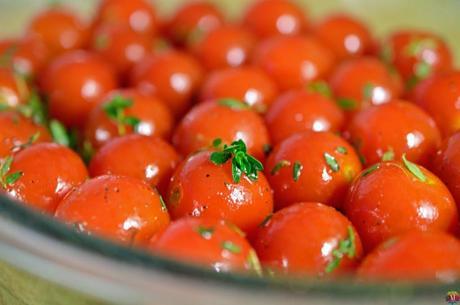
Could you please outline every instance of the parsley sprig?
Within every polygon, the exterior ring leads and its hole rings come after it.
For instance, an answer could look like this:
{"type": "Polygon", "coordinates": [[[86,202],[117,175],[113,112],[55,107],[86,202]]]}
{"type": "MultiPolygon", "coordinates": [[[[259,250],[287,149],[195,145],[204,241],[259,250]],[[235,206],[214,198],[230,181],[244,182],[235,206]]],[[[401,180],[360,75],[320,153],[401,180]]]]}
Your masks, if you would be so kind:
{"type": "Polygon", "coordinates": [[[262,163],[252,156],[247,153],[247,148],[245,143],[241,139],[231,143],[231,145],[224,145],[222,151],[213,152],[210,157],[210,159],[214,164],[219,165],[226,163],[228,160],[232,159],[232,175],[234,183],[239,183],[240,180],[243,173],[251,180],[255,182],[258,178],[258,172],[263,171],[263,167],[262,163]]]}
{"type": "Polygon", "coordinates": [[[402,156],[402,160],[404,165],[409,172],[419,180],[426,183],[428,180],[427,178],[421,169],[414,163],[408,160],[407,160],[405,152],[402,156]]]}
{"type": "Polygon", "coordinates": [[[136,117],[132,116],[128,116],[125,110],[133,106],[133,101],[120,95],[116,95],[110,101],[103,105],[103,108],[108,117],[116,123],[118,130],[119,135],[121,136],[126,134],[126,127],[131,126],[136,131],[139,124],[140,124],[140,120],[136,117]]]}
{"type": "Polygon", "coordinates": [[[328,264],[325,269],[325,273],[330,273],[334,271],[338,267],[339,267],[342,260],[346,255],[350,259],[356,257],[356,248],[355,237],[352,226],[347,227],[348,235],[346,239],[339,241],[338,247],[332,251],[333,258],[328,264]]]}
{"type": "Polygon", "coordinates": [[[1,186],[5,189],[9,186],[13,185],[15,183],[22,177],[23,173],[24,172],[18,171],[19,172],[10,173],[11,166],[13,161],[13,157],[11,155],[7,157],[6,157],[2,163],[0,167],[0,182],[1,186]]]}

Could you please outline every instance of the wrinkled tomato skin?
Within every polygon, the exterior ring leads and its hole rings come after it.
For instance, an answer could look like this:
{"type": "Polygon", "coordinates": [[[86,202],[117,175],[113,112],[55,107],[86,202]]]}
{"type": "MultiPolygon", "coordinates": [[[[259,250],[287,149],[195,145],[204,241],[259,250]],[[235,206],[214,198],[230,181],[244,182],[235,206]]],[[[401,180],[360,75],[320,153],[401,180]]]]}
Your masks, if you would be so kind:
{"type": "Polygon", "coordinates": [[[452,72],[436,75],[422,82],[415,88],[414,99],[415,103],[425,110],[433,117],[440,129],[444,137],[448,137],[460,129],[460,105],[458,102],[460,98],[460,71],[452,71],[452,72]]]}
{"type": "Polygon", "coordinates": [[[357,266],[363,252],[360,239],[349,220],[333,208],[319,203],[304,202],[292,205],[278,211],[263,225],[259,227],[253,239],[253,244],[263,266],[281,274],[319,276],[337,276],[351,273],[357,266]],[[331,252],[338,247],[339,242],[348,238],[348,227],[352,228],[355,241],[355,255],[352,259],[344,256],[337,268],[330,273],[326,273],[325,269],[334,258],[331,252]]]}
{"type": "Polygon", "coordinates": [[[381,245],[367,256],[363,261],[357,272],[358,278],[362,280],[398,281],[422,281],[431,282],[435,281],[442,282],[452,282],[460,277],[460,258],[458,254],[460,251],[460,242],[452,236],[444,233],[412,232],[389,240],[381,245]]]}
{"type": "Polygon", "coordinates": [[[305,11],[290,1],[286,0],[262,0],[256,2],[248,8],[243,18],[243,24],[260,38],[265,38],[280,35],[286,35],[290,36],[295,35],[299,35],[305,32],[309,26],[309,21],[305,13],[305,11]]]}
{"type": "Polygon", "coordinates": [[[248,241],[236,230],[229,224],[224,221],[186,217],[175,221],[165,230],[153,237],[149,245],[149,249],[152,253],[175,258],[187,262],[198,264],[212,269],[217,272],[232,272],[250,271],[249,259],[252,251],[254,251],[248,241]],[[223,243],[230,243],[238,249],[232,252],[223,248],[223,243]],[[200,230],[209,230],[210,233],[200,233],[200,230]]]}
{"type": "Polygon", "coordinates": [[[41,86],[44,93],[48,95],[49,101],[49,111],[51,116],[56,118],[69,126],[82,127],[84,124],[90,111],[98,104],[107,93],[116,88],[117,84],[117,80],[112,67],[96,54],[86,51],[78,50],[66,53],[54,60],[46,70],[41,78],[41,86]]]}
{"type": "Polygon", "coordinates": [[[233,181],[231,161],[226,162],[222,165],[216,165],[210,159],[211,151],[202,151],[191,156],[179,165],[172,177],[168,190],[167,203],[172,220],[188,216],[228,220],[236,225],[248,234],[254,230],[273,209],[273,202],[272,191],[263,173],[259,173],[257,181],[253,181],[243,174],[238,184],[233,181]]]}
{"type": "Polygon", "coordinates": [[[148,56],[141,62],[134,66],[131,75],[131,85],[135,86],[149,94],[154,95],[166,102],[177,119],[184,114],[191,104],[193,98],[201,85],[203,77],[203,69],[197,60],[187,53],[175,50],[166,50],[166,51],[148,56]]]}
{"type": "Polygon", "coordinates": [[[419,168],[428,181],[421,181],[402,164],[395,162],[384,162],[378,164],[376,169],[368,173],[362,174],[355,180],[350,189],[344,205],[345,214],[351,220],[359,234],[365,250],[368,252],[385,240],[410,231],[423,231],[434,232],[438,231],[455,232],[458,225],[458,214],[455,202],[446,186],[433,174],[421,166],[419,168]]]}
{"type": "Polygon", "coordinates": [[[229,68],[211,72],[202,86],[200,101],[208,101],[223,98],[234,98],[242,101],[251,106],[251,108],[260,113],[265,113],[275,99],[279,92],[277,85],[265,72],[258,68],[250,66],[247,67],[229,68]]]}
{"type": "Polygon", "coordinates": [[[292,90],[282,94],[276,99],[265,116],[265,121],[273,144],[277,144],[294,134],[299,132],[310,131],[310,130],[319,132],[323,131],[338,132],[342,130],[345,122],[344,114],[337,105],[334,100],[318,93],[311,93],[304,89],[299,90],[292,90]]]}
{"type": "Polygon", "coordinates": [[[274,147],[265,164],[265,173],[274,192],[276,210],[300,202],[320,202],[337,208],[341,206],[347,190],[354,178],[361,170],[361,163],[352,146],[343,139],[329,132],[318,132],[309,131],[301,133],[294,134],[274,147]],[[327,163],[325,154],[331,155],[338,167],[336,171],[327,163]],[[300,168],[296,171],[294,167],[297,162],[300,168]],[[287,163],[277,168],[281,163],[287,161],[287,163]],[[294,172],[298,173],[296,180],[294,172]]]}
{"type": "Polygon", "coordinates": [[[395,160],[401,160],[402,155],[406,153],[408,159],[422,165],[427,165],[441,143],[441,135],[433,119],[425,112],[414,104],[400,100],[388,103],[383,105],[370,107],[355,116],[348,126],[345,136],[354,144],[366,165],[371,165],[380,161],[385,153],[389,151],[393,151],[395,160]]]}
{"type": "Polygon", "coordinates": [[[108,115],[104,109],[104,106],[111,102],[114,97],[121,96],[132,101],[132,105],[125,110],[125,116],[130,117],[134,117],[140,120],[136,131],[134,131],[132,126],[124,125],[126,134],[130,134],[135,132],[147,136],[156,136],[165,139],[169,139],[173,128],[174,119],[170,111],[164,102],[153,96],[144,93],[136,89],[119,89],[109,93],[89,114],[85,127],[85,135],[87,140],[89,140],[93,147],[97,149],[101,147],[106,143],[115,137],[122,136],[119,131],[116,121],[108,115]]]}
{"type": "Polygon", "coordinates": [[[109,174],[129,176],[143,180],[153,187],[157,187],[161,195],[166,194],[166,190],[171,176],[176,166],[181,159],[172,146],[160,138],[154,137],[149,137],[137,134],[133,134],[114,139],[110,141],[99,150],[93,157],[89,166],[89,171],[92,177],[109,174]]]}
{"type": "Polygon", "coordinates": [[[48,130],[42,126],[35,124],[30,120],[12,111],[0,112],[0,158],[4,158],[16,150],[15,147],[18,147],[28,142],[31,137],[38,133],[40,133],[35,143],[46,142],[51,142],[52,140],[48,130]]]}
{"type": "Polygon", "coordinates": [[[11,196],[23,202],[27,205],[43,212],[53,214],[58,204],[67,193],[84,182],[88,178],[88,173],[85,165],[78,155],[67,147],[52,143],[39,143],[31,146],[15,154],[9,173],[22,172],[21,177],[13,184],[8,186],[5,191],[11,196]]]}
{"type": "Polygon", "coordinates": [[[123,176],[105,175],[88,180],[70,193],[61,201],[55,213],[55,217],[85,233],[92,234],[128,245],[146,246],[153,235],[165,229],[169,224],[169,216],[167,210],[163,208],[159,195],[147,184],[135,178],[123,176]]]}
{"type": "Polygon", "coordinates": [[[203,103],[196,106],[184,117],[177,127],[172,140],[174,145],[183,156],[190,154],[202,149],[211,147],[214,140],[218,138],[222,139],[223,143],[230,144],[235,141],[240,139],[244,141],[250,154],[260,160],[264,160],[264,149],[269,143],[269,136],[263,120],[256,112],[248,109],[233,109],[227,106],[220,105],[218,100],[213,102],[203,103]]]}
{"type": "Polygon", "coordinates": [[[254,64],[264,70],[269,76],[273,78],[282,90],[301,88],[313,80],[321,79],[327,77],[331,71],[335,62],[335,58],[331,51],[316,39],[310,36],[295,36],[291,37],[285,36],[277,36],[261,42],[254,52],[254,64]]]}

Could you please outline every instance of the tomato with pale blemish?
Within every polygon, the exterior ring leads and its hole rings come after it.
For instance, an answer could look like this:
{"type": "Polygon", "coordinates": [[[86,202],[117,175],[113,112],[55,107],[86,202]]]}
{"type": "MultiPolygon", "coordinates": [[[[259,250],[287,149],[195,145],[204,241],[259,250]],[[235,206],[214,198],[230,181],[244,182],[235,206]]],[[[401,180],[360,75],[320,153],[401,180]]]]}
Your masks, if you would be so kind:
{"type": "Polygon", "coordinates": [[[29,86],[25,79],[11,68],[6,68],[0,67],[0,106],[4,108],[17,108],[21,105],[25,104],[30,95],[30,91],[29,86]]]}

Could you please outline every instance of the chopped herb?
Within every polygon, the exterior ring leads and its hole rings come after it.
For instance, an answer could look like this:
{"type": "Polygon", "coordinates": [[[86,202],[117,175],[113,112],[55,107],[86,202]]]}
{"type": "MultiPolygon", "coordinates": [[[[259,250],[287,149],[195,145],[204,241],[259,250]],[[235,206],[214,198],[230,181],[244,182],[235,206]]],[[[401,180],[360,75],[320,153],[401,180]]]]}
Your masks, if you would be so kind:
{"type": "Polygon", "coordinates": [[[179,187],[175,187],[171,192],[169,198],[169,204],[174,206],[178,206],[177,205],[181,197],[181,191],[179,187]]]}
{"type": "MultiPolygon", "coordinates": [[[[0,111],[1,111],[9,110],[10,108],[10,107],[7,103],[6,105],[6,101],[2,100],[0,100],[0,111]]],[[[4,95],[0,95],[0,98],[4,97],[2,96],[4,95]]]]}
{"type": "Polygon", "coordinates": [[[432,72],[432,66],[428,63],[424,61],[421,61],[416,64],[414,68],[414,74],[418,81],[419,81],[428,77],[432,72]]]}
{"type": "Polygon", "coordinates": [[[403,154],[402,157],[403,163],[406,168],[419,180],[422,182],[427,182],[428,179],[427,178],[420,168],[414,163],[410,162],[406,157],[406,154],[403,154]]]}
{"type": "Polygon", "coordinates": [[[16,52],[18,47],[17,44],[12,44],[12,45],[6,48],[2,54],[0,54],[0,67],[8,67],[12,64],[13,58],[16,52]]]}
{"type": "Polygon", "coordinates": [[[363,95],[364,99],[369,100],[371,100],[373,95],[373,91],[375,86],[371,83],[367,82],[363,87],[363,95]]]}
{"type": "Polygon", "coordinates": [[[347,149],[343,146],[339,146],[336,148],[336,152],[341,154],[346,155],[348,153],[347,149]]]}
{"type": "Polygon", "coordinates": [[[196,228],[196,232],[203,238],[208,240],[211,239],[213,234],[215,230],[213,227],[205,227],[201,225],[200,225],[196,228]]]}
{"type": "Polygon", "coordinates": [[[263,274],[261,265],[258,257],[256,253],[253,249],[251,249],[248,254],[247,260],[247,264],[249,269],[259,276],[262,276],[263,274]]]}
{"type": "Polygon", "coordinates": [[[18,111],[27,118],[31,118],[36,124],[40,124],[42,125],[46,124],[47,120],[47,111],[45,106],[38,93],[34,90],[32,90],[29,97],[27,104],[22,105],[18,106],[18,111]]]}
{"type": "Polygon", "coordinates": [[[379,168],[379,164],[375,164],[371,166],[362,171],[361,176],[362,177],[364,177],[370,174],[379,168]]]}
{"type": "Polygon", "coordinates": [[[271,175],[274,175],[278,173],[283,167],[287,167],[291,165],[291,162],[287,160],[280,160],[279,162],[275,164],[275,165],[271,171],[271,175]]]}
{"type": "Polygon", "coordinates": [[[222,143],[222,139],[221,138],[217,138],[212,142],[212,146],[215,148],[219,148],[220,147],[222,143]]]}
{"type": "Polygon", "coordinates": [[[382,49],[382,51],[380,55],[381,58],[385,63],[390,64],[393,60],[393,52],[392,48],[389,44],[385,44],[382,49]]]}
{"type": "Polygon", "coordinates": [[[3,162],[0,168],[0,183],[1,185],[4,189],[13,184],[17,182],[20,177],[22,177],[23,173],[24,172],[19,172],[9,173],[13,161],[13,157],[11,156],[7,156],[3,161],[3,162]]]}
{"type": "Polygon", "coordinates": [[[359,151],[358,152],[358,157],[360,161],[361,164],[364,165],[366,164],[366,159],[364,155],[359,151]]]}
{"type": "Polygon", "coordinates": [[[235,254],[239,254],[241,251],[241,247],[230,241],[223,241],[221,245],[222,249],[229,251],[231,253],[235,254]]]}
{"type": "Polygon", "coordinates": [[[334,172],[338,172],[340,168],[340,167],[337,161],[334,156],[333,156],[326,152],[325,154],[324,152],[324,158],[326,162],[330,169],[334,172]]]}
{"type": "Polygon", "coordinates": [[[251,107],[249,105],[243,102],[236,99],[228,98],[225,98],[218,100],[217,104],[236,110],[243,110],[248,109],[251,107]]]}
{"type": "Polygon", "coordinates": [[[258,179],[258,172],[263,170],[263,166],[261,162],[249,154],[247,152],[246,144],[241,139],[231,143],[231,145],[224,145],[223,151],[214,152],[211,154],[210,159],[214,164],[219,165],[223,164],[232,158],[232,173],[233,181],[237,183],[239,182],[243,173],[250,179],[254,181],[258,179]]]}
{"type": "Polygon", "coordinates": [[[91,160],[92,158],[95,153],[95,150],[91,142],[87,140],[85,140],[82,145],[81,149],[80,150],[80,154],[87,165],[91,160]]]}
{"type": "Polygon", "coordinates": [[[264,144],[263,147],[263,151],[265,156],[268,156],[271,152],[273,148],[270,144],[264,144]]]}
{"type": "Polygon", "coordinates": [[[5,180],[6,185],[10,185],[14,184],[17,180],[23,176],[23,172],[19,171],[20,172],[17,172],[6,175],[5,180]]]}
{"type": "Polygon", "coordinates": [[[302,168],[303,170],[303,166],[299,161],[295,161],[293,167],[293,178],[295,182],[297,182],[301,174],[302,168]]]}
{"type": "Polygon", "coordinates": [[[61,145],[63,145],[69,147],[70,145],[70,139],[66,129],[64,125],[60,122],[56,120],[51,120],[49,126],[52,136],[55,142],[61,145]]]}
{"type": "Polygon", "coordinates": [[[389,149],[389,150],[385,152],[382,156],[381,160],[384,162],[389,161],[393,161],[395,157],[395,154],[393,150],[391,149],[389,149]]]}
{"type": "Polygon", "coordinates": [[[102,35],[98,35],[95,37],[94,44],[95,48],[99,50],[106,49],[109,45],[109,39],[108,35],[104,34],[100,34],[102,35]]]}
{"type": "Polygon", "coordinates": [[[323,81],[313,81],[315,82],[311,82],[307,85],[307,89],[308,91],[318,93],[326,97],[331,98],[332,96],[332,91],[330,87],[327,82],[323,81]]]}
{"type": "Polygon", "coordinates": [[[162,211],[168,211],[166,204],[164,201],[163,197],[160,195],[159,195],[161,207],[162,211]]]}
{"type": "Polygon", "coordinates": [[[351,111],[356,109],[358,104],[354,99],[348,98],[341,98],[337,100],[337,104],[344,110],[347,111],[351,111]]]}
{"type": "Polygon", "coordinates": [[[356,250],[355,237],[352,226],[347,227],[348,235],[346,239],[339,241],[338,247],[332,251],[333,260],[326,266],[325,271],[326,273],[330,273],[334,271],[340,264],[343,258],[343,257],[347,256],[350,260],[356,256],[356,250]]]}
{"type": "Polygon", "coordinates": [[[230,222],[226,221],[225,223],[227,226],[228,227],[233,231],[239,235],[243,237],[247,236],[246,235],[239,227],[234,224],[230,222]]]}
{"type": "Polygon", "coordinates": [[[261,227],[265,227],[272,218],[273,217],[273,213],[270,213],[270,214],[266,216],[262,222],[257,226],[261,227]]]}
{"type": "Polygon", "coordinates": [[[410,43],[405,47],[404,51],[405,55],[410,56],[414,56],[414,57],[418,56],[425,50],[429,49],[433,50],[437,48],[437,42],[434,40],[430,38],[425,38],[421,39],[419,38],[415,38],[410,41],[410,43]]]}
{"type": "Polygon", "coordinates": [[[28,147],[29,147],[37,141],[40,136],[40,132],[39,131],[31,135],[27,141],[27,142],[17,145],[14,146],[12,150],[13,152],[17,152],[28,147]]]}
{"type": "Polygon", "coordinates": [[[121,136],[126,134],[126,126],[131,126],[137,132],[137,128],[141,121],[137,118],[132,116],[126,116],[125,110],[133,106],[133,101],[120,95],[116,95],[113,99],[103,105],[103,108],[108,117],[112,119],[117,125],[119,135],[121,136]]]}

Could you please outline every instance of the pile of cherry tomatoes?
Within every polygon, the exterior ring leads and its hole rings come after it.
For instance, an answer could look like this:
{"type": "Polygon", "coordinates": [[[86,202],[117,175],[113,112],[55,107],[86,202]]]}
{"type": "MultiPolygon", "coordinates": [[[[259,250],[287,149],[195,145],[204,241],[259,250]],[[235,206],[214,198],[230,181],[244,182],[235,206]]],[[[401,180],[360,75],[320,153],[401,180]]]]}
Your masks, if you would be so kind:
{"type": "Polygon", "coordinates": [[[0,40],[0,191],[40,212],[51,215],[84,234],[100,236],[125,245],[212,268],[219,272],[252,272],[260,276],[290,275],[331,278],[353,275],[358,279],[392,280],[453,281],[460,278],[459,208],[460,204],[460,132],[460,71],[453,68],[453,55],[446,44],[437,34],[416,30],[400,30],[379,41],[362,22],[347,14],[334,14],[316,22],[309,19],[306,11],[288,0],[259,0],[250,4],[240,20],[230,22],[217,7],[207,2],[187,2],[168,18],[161,18],[147,0],[102,0],[91,21],[86,23],[65,6],[51,6],[32,18],[22,37],[0,40]]]}

